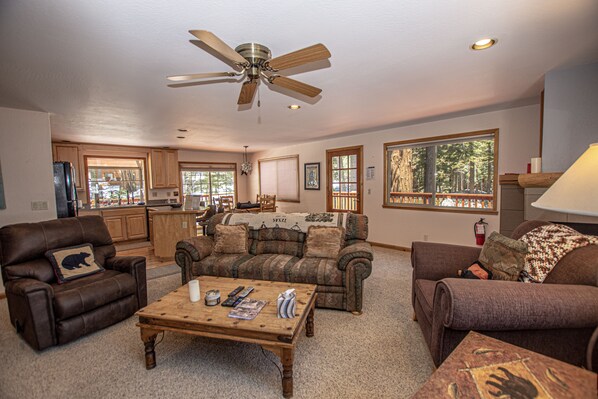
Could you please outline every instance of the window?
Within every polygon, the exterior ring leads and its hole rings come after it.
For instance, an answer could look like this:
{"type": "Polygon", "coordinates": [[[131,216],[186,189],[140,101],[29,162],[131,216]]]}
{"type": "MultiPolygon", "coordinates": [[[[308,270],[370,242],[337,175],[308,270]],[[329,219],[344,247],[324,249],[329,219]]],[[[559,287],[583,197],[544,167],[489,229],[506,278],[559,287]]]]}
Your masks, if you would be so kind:
{"type": "Polygon", "coordinates": [[[258,160],[259,175],[260,183],[260,194],[268,194],[277,196],[276,201],[299,202],[299,155],[293,155],[291,156],[258,160]]]}
{"type": "Polygon", "coordinates": [[[181,170],[182,190],[184,196],[193,195],[200,196],[200,200],[208,204],[219,204],[219,198],[222,196],[233,196],[236,200],[236,163],[180,163],[181,170]]]}
{"type": "Polygon", "coordinates": [[[141,158],[118,158],[96,157],[86,157],[88,183],[89,203],[91,207],[103,207],[134,204],[145,201],[145,159],[141,158]]]}
{"type": "Polygon", "coordinates": [[[388,143],[384,144],[385,158],[385,207],[490,212],[496,211],[496,193],[498,146],[498,129],[478,132],[467,133],[416,140],[388,143]]]}

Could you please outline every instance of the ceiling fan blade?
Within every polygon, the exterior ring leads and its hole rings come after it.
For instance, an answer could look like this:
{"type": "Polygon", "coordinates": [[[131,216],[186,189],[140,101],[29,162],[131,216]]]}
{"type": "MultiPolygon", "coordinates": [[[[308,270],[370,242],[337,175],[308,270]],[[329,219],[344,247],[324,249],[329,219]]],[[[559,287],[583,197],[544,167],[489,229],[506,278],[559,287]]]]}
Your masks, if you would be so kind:
{"type": "Polygon", "coordinates": [[[233,49],[220,39],[212,33],[208,31],[202,30],[191,30],[189,32],[203,42],[208,46],[226,58],[236,63],[241,64],[248,64],[248,61],[233,49]]]}
{"type": "Polygon", "coordinates": [[[268,61],[268,65],[275,70],[280,70],[294,67],[308,63],[325,59],[331,57],[331,54],[327,48],[322,44],[318,44],[280,56],[274,58],[268,61]]]}
{"type": "Polygon", "coordinates": [[[243,83],[241,91],[238,100],[237,104],[240,105],[247,104],[251,103],[255,93],[257,86],[257,81],[253,80],[254,81],[247,81],[243,83]]]}
{"type": "Polygon", "coordinates": [[[207,73],[193,74],[181,75],[171,76],[167,77],[168,80],[173,81],[184,81],[216,77],[232,77],[238,75],[232,72],[220,72],[218,73],[207,73]]]}
{"type": "Polygon", "coordinates": [[[287,77],[281,76],[274,76],[269,79],[269,82],[273,84],[299,93],[310,97],[314,97],[321,93],[322,90],[318,88],[298,81],[287,77]]]}

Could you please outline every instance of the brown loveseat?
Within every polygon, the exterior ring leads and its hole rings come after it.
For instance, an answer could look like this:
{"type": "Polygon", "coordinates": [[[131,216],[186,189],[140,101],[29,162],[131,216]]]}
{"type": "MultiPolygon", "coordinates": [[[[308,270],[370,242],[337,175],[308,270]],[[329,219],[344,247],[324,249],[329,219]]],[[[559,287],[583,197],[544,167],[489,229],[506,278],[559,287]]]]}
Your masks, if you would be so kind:
{"type": "Polygon", "coordinates": [[[146,274],[145,257],[116,257],[112,240],[103,219],[98,216],[84,216],[33,223],[27,223],[5,226],[0,229],[0,262],[11,322],[27,342],[35,349],[40,350],[54,345],[67,343],[84,335],[101,329],[133,315],[135,311],[147,305],[146,274]],[[91,242],[96,262],[107,270],[58,285],[52,266],[44,254],[49,250],[73,246],[91,242]]]}
{"type": "MultiPolygon", "coordinates": [[[[303,257],[304,245],[306,233],[297,229],[276,227],[272,228],[249,228],[249,254],[213,254],[215,226],[220,223],[226,223],[230,215],[246,215],[247,220],[254,219],[259,223],[263,220],[285,220],[285,214],[277,213],[241,214],[217,214],[210,219],[207,229],[207,236],[189,238],[178,243],[175,257],[177,264],[181,267],[183,284],[196,277],[203,275],[316,284],[318,294],[316,306],[339,309],[360,313],[362,308],[363,281],[370,275],[373,256],[370,244],[365,241],[368,235],[367,216],[359,214],[339,214],[345,221],[345,241],[344,246],[336,259],[303,257]]],[[[309,225],[319,225],[318,221],[312,221],[309,225]]],[[[330,213],[310,215],[334,215],[330,213]]]]}
{"type": "MultiPolygon", "coordinates": [[[[481,248],[424,242],[413,242],[411,258],[413,269],[412,292],[412,302],[417,319],[435,364],[440,365],[467,334],[471,329],[484,334],[578,366],[586,365],[586,352],[591,335],[598,325],[598,245],[591,245],[573,250],[561,259],[542,284],[525,283],[513,281],[455,279],[458,270],[466,268],[478,259],[481,248]]],[[[547,222],[530,221],[522,223],[513,233],[511,238],[518,239],[526,233],[547,222]]],[[[594,354],[593,368],[596,369],[598,356],[594,354]]]]}

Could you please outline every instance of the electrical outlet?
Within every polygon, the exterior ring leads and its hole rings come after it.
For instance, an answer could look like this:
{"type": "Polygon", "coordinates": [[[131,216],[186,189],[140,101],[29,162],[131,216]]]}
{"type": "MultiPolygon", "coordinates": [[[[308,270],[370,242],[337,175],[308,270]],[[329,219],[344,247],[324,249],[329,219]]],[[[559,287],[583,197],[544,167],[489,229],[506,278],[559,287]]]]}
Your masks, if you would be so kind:
{"type": "Polygon", "coordinates": [[[170,197],[171,196],[171,192],[169,191],[166,193],[167,197],[170,197]]]}
{"type": "Polygon", "coordinates": [[[158,193],[154,191],[152,193],[152,197],[157,197],[158,195],[158,193]]]}
{"type": "Polygon", "coordinates": [[[188,224],[188,223],[187,221],[183,221],[182,224],[182,228],[187,228],[188,224]]]}
{"type": "Polygon", "coordinates": [[[371,189],[368,188],[367,193],[369,195],[371,195],[371,189]]]}
{"type": "Polygon", "coordinates": [[[423,237],[423,241],[426,242],[428,241],[429,236],[426,234],[424,234],[423,237]]]}
{"type": "Polygon", "coordinates": [[[43,211],[48,210],[48,202],[46,201],[32,201],[31,204],[31,210],[34,211],[43,211]]]}

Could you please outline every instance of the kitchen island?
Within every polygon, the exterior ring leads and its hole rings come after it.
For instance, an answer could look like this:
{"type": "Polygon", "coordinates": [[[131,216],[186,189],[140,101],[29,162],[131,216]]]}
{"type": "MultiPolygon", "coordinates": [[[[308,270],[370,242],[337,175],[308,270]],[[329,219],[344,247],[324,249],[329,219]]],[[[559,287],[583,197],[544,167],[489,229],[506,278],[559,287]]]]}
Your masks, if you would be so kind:
{"type": "Polygon", "coordinates": [[[163,209],[159,209],[148,207],[149,227],[150,240],[154,249],[154,255],[162,259],[173,259],[175,254],[177,241],[197,235],[196,218],[204,213],[205,209],[195,210],[184,210],[180,208],[163,209]]]}

